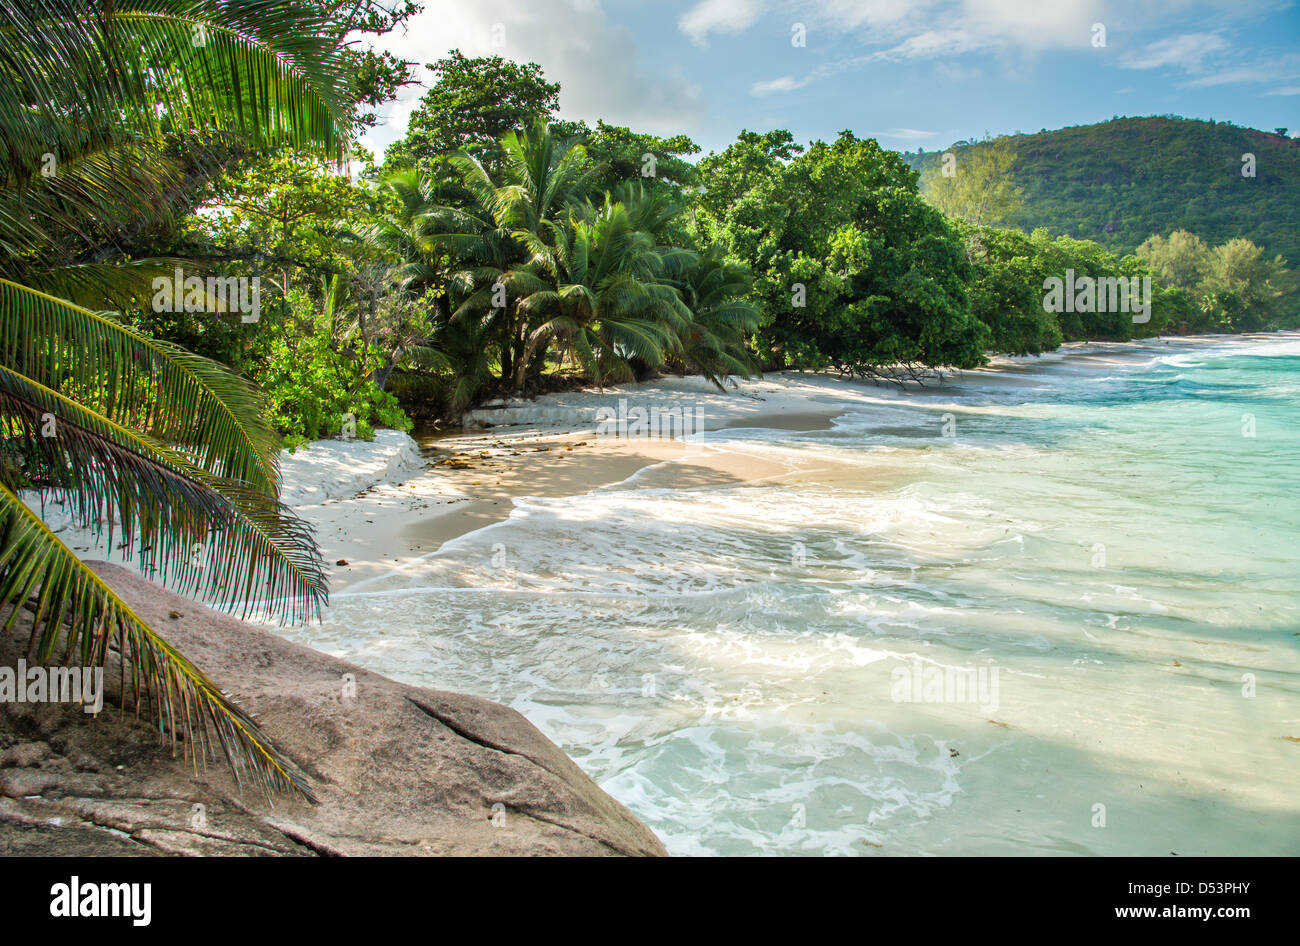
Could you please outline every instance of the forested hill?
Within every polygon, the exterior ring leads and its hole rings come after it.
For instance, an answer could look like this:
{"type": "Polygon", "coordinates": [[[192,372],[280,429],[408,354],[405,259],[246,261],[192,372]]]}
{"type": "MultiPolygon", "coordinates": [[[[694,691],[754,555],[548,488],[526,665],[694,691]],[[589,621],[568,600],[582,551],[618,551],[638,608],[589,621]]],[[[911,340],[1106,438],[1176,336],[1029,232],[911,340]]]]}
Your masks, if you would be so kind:
{"type": "MultiPolygon", "coordinates": [[[[1242,236],[1262,246],[1268,255],[1281,254],[1294,267],[1300,264],[1300,139],[1223,123],[1167,117],[1117,118],[1104,123],[1009,136],[1017,157],[1012,175],[1024,191],[1024,205],[1010,222],[1029,230],[1043,226],[1053,233],[1094,240],[1120,252],[1131,252],[1150,235],[1184,228],[1213,244],[1242,236]],[[1246,153],[1255,156],[1255,177],[1242,176],[1246,153]]],[[[941,152],[905,153],[903,157],[917,170],[939,160],[941,152]]],[[[960,167],[962,149],[980,146],[957,143],[952,147],[960,167]]]]}

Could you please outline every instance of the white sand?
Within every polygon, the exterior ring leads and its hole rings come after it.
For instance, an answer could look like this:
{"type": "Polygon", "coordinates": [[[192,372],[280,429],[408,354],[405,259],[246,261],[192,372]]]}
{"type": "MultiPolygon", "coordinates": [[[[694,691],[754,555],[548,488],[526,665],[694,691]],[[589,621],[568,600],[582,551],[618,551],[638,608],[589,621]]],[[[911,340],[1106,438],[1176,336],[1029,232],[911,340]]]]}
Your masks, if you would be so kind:
{"type": "Polygon", "coordinates": [[[321,440],[293,453],[286,451],[281,453],[282,501],[288,506],[298,508],[331,499],[350,498],[365,489],[387,483],[399,483],[424,469],[426,464],[415,442],[404,432],[384,429],[376,431],[374,441],[352,440],[321,440]]]}
{"type": "MultiPolygon", "coordinates": [[[[758,380],[730,380],[725,394],[701,377],[659,379],[655,382],[560,393],[473,412],[467,420],[486,429],[438,440],[426,457],[408,434],[379,430],[374,441],[323,440],[282,456],[282,500],[313,525],[336,592],[390,572],[437,550],[444,541],[508,517],[515,497],[563,497],[617,484],[654,465],[658,474],[637,484],[703,485],[777,478],[791,472],[735,450],[728,451],[673,437],[618,435],[617,431],[596,432],[602,407],[612,414],[677,406],[688,424],[707,430],[729,427],[820,428],[848,410],[913,396],[895,385],[860,381],[827,374],[780,372],[758,380]]],[[[44,518],[80,557],[130,564],[124,551],[72,525],[59,506],[45,507],[44,518]]],[[[1071,344],[1043,358],[1126,359],[1150,356],[1152,343],[1071,344]]],[[[1020,385],[1039,359],[1003,357],[977,373],[982,386],[994,381],[1020,385]]],[[[949,375],[944,384],[959,391],[962,375],[949,375]]],[[[1194,340],[1173,340],[1175,345],[1196,344],[1194,340]]]]}

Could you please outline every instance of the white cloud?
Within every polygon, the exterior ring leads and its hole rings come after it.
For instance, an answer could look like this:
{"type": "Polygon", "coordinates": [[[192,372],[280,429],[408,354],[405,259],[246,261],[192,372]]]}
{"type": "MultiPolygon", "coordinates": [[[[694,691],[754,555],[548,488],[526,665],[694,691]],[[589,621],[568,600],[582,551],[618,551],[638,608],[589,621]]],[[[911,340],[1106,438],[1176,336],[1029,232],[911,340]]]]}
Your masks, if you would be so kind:
{"type": "Polygon", "coordinates": [[[807,84],[807,80],[796,80],[790,76],[784,76],[770,81],[756,83],[751,89],[751,94],[755,96],[762,96],[775,93],[788,92],[801,88],[807,84]]]}
{"type": "Polygon", "coordinates": [[[836,25],[846,28],[866,27],[872,29],[879,29],[901,24],[907,20],[914,20],[923,14],[926,7],[934,6],[934,0],[818,0],[813,5],[821,15],[836,25]]]}
{"type": "Polygon", "coordinates": [[[709,33],[738,33],[747,29],[757,21],[762,10],[760,0],[702,0],[680,17],[678,23],[679,29],[698,45],[706,45],[709,33]]]}
{"type": "MultiPolygon", "coordinates": [[[[823,62],[801,79],[790,79],[785,87],[796,88],[877,61],[935,60],[975,53],[994,53],[1002,57],[1004,69],[1012,68],[1013,58],[1030,59],[1050,49],[1091,49],[1092,25],[1103,20],[1108,0],[781,0],[783,10],[806,21],[811,42],[819,29],[847,33],[862,41],[863,52],[823,62]]],[[[755,84],[754,95],[782,90],[783,79],[755,84]]],[[[976,68],[967,66],[969,76],[980,75],[976,68]]]]}
{"type": "Polygon", "coordinates": [[[1247,82],[1260,82],[1269,81],[1273,76],[1269,71],[1251,66],[1226,69],[1180,83],[1181,87],[1199,88],[1247,82]]]}
{"type": "Polygon", "coordinates": [[[962,5],[962,24],[981,46],[1015,47],[1033,51],[1054,48],[1091,48],[1093,23],[1106,21],[1107,4],[1100,0],[967,0],[962,5]]]}
{"type": "Polygon", "coordinates": [[[1300,53],[1266,58],[1254,57],[1250,65],[1225,66],[1212,72],[1194,77],[1180,84],[1184,88],[1201,88],[1233,84],[1252,83],[1287,82],[1300,78],[1300,53]]]}
{"type": "Polygon", "coordinates": [[[893,128],[878,135],[877,137],[901,140],[906,141],[916,141],[923,140],[935,137],[937,132],[932,131],[907,128],[893,128]]]}
{"type": "Polygon", "coordinates": [[[979,67],[965,66],[958,62],[946,62],[940,61],[934,66],[936,75],[952,82],[964,82],[977,80],[983,77],[983,72],[979,67]]]}
{"type": "MultiPolygon", "coordinates": [[[[597,118],[653,133],[689,133],[703,126],[705,108],[700,89],[686,80],[675,68],[643,60],[631,29],[611,22],[595,0],[425,0],[423,11],[412,20],[405,34],[383,37],[382,47],[423,67],[458,47],[466,56],[500,55],[511,60],[539,62],[548,80],[561,83],[560,110],[562,117],[592,121],[597,118]],[[501,37],[504,45],[493,45],[501,37]]],[[[362,144],[379,152],[401,136],[425,89],[416,85],[405,89],[386,111],[384,125],[368,134],[362,144]]],[[[427,70],[420,68],[421,78],[427,81],[427,70]]]]}
{"type": "Polygon", "coordinates": [[[1176,66],[1189,71],[1196,71],[1202,69],[1206,59],[1227,50],[1230,44],[1216,33],[1191,33],[1171,37],[1151,43],[1140,53],[1127,58],[1122,64],[1127,69],[1149,69],[1167,66],[1176,66]]]}
{"type": "Polygon", "coordinates": [[[1300,95],[1300,87],[1289,87],[1270,90],[1264,94],[1272,96],[1287,96],[1300,95]]]}
{"type": "Polygon", "coordinates": [[[1008,46],[1035,49],[1072,45],[1083,47],[1091,42],[1091,25],[1102,16],[1107,0],[700,0],[679,19],[679,29],[697,43],[703,44],[711,33],[739,33],[754,25],[763,12],[805,23],[811,35],[815,29],[862,32],[871,45],[891,44],[896,56],[909,58],[1008,46]]]}

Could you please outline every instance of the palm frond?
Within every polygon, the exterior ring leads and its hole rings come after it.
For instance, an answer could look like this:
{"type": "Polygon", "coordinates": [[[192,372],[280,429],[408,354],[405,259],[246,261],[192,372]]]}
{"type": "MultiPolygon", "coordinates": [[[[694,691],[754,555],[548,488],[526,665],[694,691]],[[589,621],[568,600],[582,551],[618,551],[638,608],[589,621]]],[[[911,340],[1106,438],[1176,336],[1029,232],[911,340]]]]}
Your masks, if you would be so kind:
{"type": "Polygon", "coordinates": [[[229,762],[238,782],[252,781],[267,792],[293,790],[315,801],[304,775],[276,749],[247,714],[228,699],[212,681],[150,627],[112,589],[72,553],[45,524],[6,485],[0,484],[0,610],[11,609],[4,631],[12,628],[24,603],[36,596],[30,651],[35,660],[50,661],[62,641],[64,664],[76,658],[82,666],[104,666],[112,643],[116,643],[123,676],[123,699],[125,703],[127,665],[138,705],[142,689],[160,732],[174,747],[179,737],[194,761],[215,759],[218,746],[229,762]]]}
{"type": "Polygon", "coordinates": [[[278,486],[278,438],[267,424],[263,401],[254,387],[218,364],[167,342],[146,337],[106,316],[0,278],[0,339],[5,363],[17,373],[73,397],[114,422],[143,428],[160,440],[180,446],[199,468],[213,475],[240,480],[274,497],[278,486]]]}
{"type": "Polygon", "coordinates": [[[122,123],[156,138],[173,128],[207,127],[239,133],[257,147],[317,146],[341,159],[347,136],[344,102],[346,75],[340,43],[327,10],[287,0],[121,0],[108,5],[90,0],[43,0],[39,3],[5,1],[0,6],[0,49],[8,66],[0,75],[0,126],[6,130],[5,176],[30,170],[53,145],[61,157],[75,154],[108,123],[122,123]]]}
{"type": "Polygon", "coordinates": [[[120,425],[49,389],[0,365],[0,417],[10,458],[37,462],[54,497],[61,499],[78,525],[109,533],[110,544],[117,523],[123,531],[129,559],[138,556],[141,568],[184,593],[198,593],[225,610],[242,605],[244,616],[264,601],[284,620],[304,621],[317,617],[328,594],[323,565],[309,526],[272,498],[240,482],[214,477],[193,465],[186,456],[137,431],[120,425]]]}
{"type": "MultiPolygon", "coordinates": [[[[158,277],[172,278],[176,269],[183,267],[186,273],[199,275],[191,262],[175,258],[157,258],[123,263],[82,263],[57,266],[27,273],[23,281],[26,287],[94,311],[110,308],[124,309],[133,303],[144,303],[154,295],[153,282],[158,277]]],[[[214,311],[220,308],[220,301],[208,295],[205,288],[206,307],[214,311]]]]}

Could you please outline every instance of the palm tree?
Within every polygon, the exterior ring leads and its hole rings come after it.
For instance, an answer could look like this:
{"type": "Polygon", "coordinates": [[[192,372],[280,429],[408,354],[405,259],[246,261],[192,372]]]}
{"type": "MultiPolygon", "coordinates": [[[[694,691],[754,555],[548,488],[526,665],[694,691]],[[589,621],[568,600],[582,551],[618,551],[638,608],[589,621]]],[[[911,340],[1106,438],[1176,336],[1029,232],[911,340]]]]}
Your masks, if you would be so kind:
{"type": "Polygon", "coordinates": [[[354,275],[349,281],[337,274],[323,281],[322,301],[330,315],[349,314],[349,319],[332,318],[338,342],[357,335],[364,346],[378,345],[385,358],[373,374],[376,385],[382,390],[394,368],[414,366],[444,366],[447,358],[431,345],[432,320],[442,308],[438,303],[440,291],[446,280],[446,264],[429,248],[429,235],[436,232],[434,211],[446,184],[412,170],[392,173],[379,184],[379,197],[389,199],[358,231],[340,235],[353,258],[354,275]]]}
{"type": "Polygon", "coordinates": [[[513,357],[520,346],[516,342],[517,302],[523,288],[536,289],[533,272],[524,265],[523,251],[508,229],[496,219],[496,189],[486,171],[476,160],[465,155],[461,173],[470,183],[458,200],[430,205],[419,214],[420,235],[418,245],[426,259],[438,258],[447,267],[443,283],[449,299],[450,323],[456,327],[461,339],[473,339],[487,348],[498,346],[502,382],[513,378],[513,357]]]}
{"type": "Polygon", "coordinates": [[[556,285],[530,294],[520,304],[521,309],[541,322],[528,336],[524,364],[530,364],[537,349],[555,339],[588,370],[596,384],[633,378],[632,359],[654,366],[664,363],[667,353],[678,348],[678,336],[691,319],[678,291],[664,281],[665,255],[648,233],[636,229],[626,206],[610,203],[591,220],[572,219],[566,231],[557,231],[557,243],[550,252],[549,265],[554,267],[556,285]]]}
{"type": "Polygon", "coordinates": [[[649,234],[660,247],[672,245],[673,229],[683,209],[683,201],[664,190],[651,190],[640,181],[624,181],[616,184],[603,195],[603,200],[598,204],[588,201],[575,208],[575,214],[585,220],[595,220],[603,207],[616,203],[623,205],[634,229],[649,234]]]}
{"type": "Polygon", "coordinates": [[[753,280],[745,266],[726,260],[726,245],[715,243],[680,260],[676,268],[675,280],[691,318],[680,337],[684,357],[721,390],[726,390],[721,380],[729,375],[753,376],[759,372],[759,364],[746,345],[747,336],[757,330],[761,311],[746,299],[753,280]]]}
{"type": "Polygon", "coordinates": [[[432,194],[446,192],[445,184],[404,171],[387,182],[411,209],[402,228],[394,231],[393,245],[424,275],[448,268],[445,278],[452,310],[447,328],[460,327],[459,351],[473,353],[475,382],[460,386],[462,399],[482,387],[486,348],[496,340],[502,379],[518,391],[541,371],[554,341],[600,384],[611,378],[625,379],[670,360],[695,365],[720,387],[723,375],[752,373],[756,367],[745,346],[745,335],[757,326],[757,309],[741,300],[750,286],[744,268],[725,261],[725,247],[709,247],[703,254],[670,246],[682,206],[669,192],[648,189],[640,182],[621,182],[593,203],[587,192],[596,172],[581,144],[556,138],[541,121],[526,131],[509,132],[502,140],[503,163],[498,183],[480,161],[468,154],[453,155],[447,163],[458,172],[463,193],[435,204],[432,194]]]}
{"type": "Polygon", "coordinates": [[[501,378],[521,390],[530,371],[535,371],[529,337],[533,327],[520,300],[554,287],[554,251],[564,238],[569,209],[583,200],[595,170],[580,142],[555,138],[546,122],[538,121],[530,129],[511,131],[502,138],[503,165],[498,185],[481,161],[465,152],[450,159],[471,199],[470,208],[445,212],[446,226],[436,245],[451,248],[472,265],[461,270],[452,284],[465,296],[453,319],[477,318],[485,328],[492,324],[501,339],[501,378]]]}
{"type": "MultiPolygon", "coordinates": [[[[494,191],[493,203],[498,221],[513,231],[517,237],[535,240],[557,235],[569,208],[584,200],[591,180],[600,168],[592,166],[584,146],[576,140],[562,140],[554,137],[548,124],[539,120],[527,131],[511,131],[502,140],[505,184],[494,191]]],[[[458,164],[468,172],[465,181],[481,193],[490,180],[477,172],[483,165],[462,158],[458,164]]]]}
{"type": "Polygon", "coordinates": [[[323,568],[309,528],[278,502],[278,442],[254,388],[215,363],[141,334],[92,306],[106,297],[140,296],[141,277],[155,274],[158,264],[112,265],[122,243],[166,225],[197,179],[232,153],[282,146],[309,148],[341,160],[348,135],[340,42],[325,15],[289,0],[0,0],[0,324],[0,606],[11,609],[5,628],[12,629],[23,604],[34,597],[32,655],[102,665],[112,649],[137,688],[146,690],[160,730],[211,756],[221,748],[241,783],[246,775],[267,790],[291,788],[312,797],[303,775],[274,748],[250,718],[74,555],[21,497],[22,489],[37,484],[65,503],[81,526],[120,528],[140,567],[226,608],[264,607],[290,620],[317,614],[328,593],[323,568]]]}

